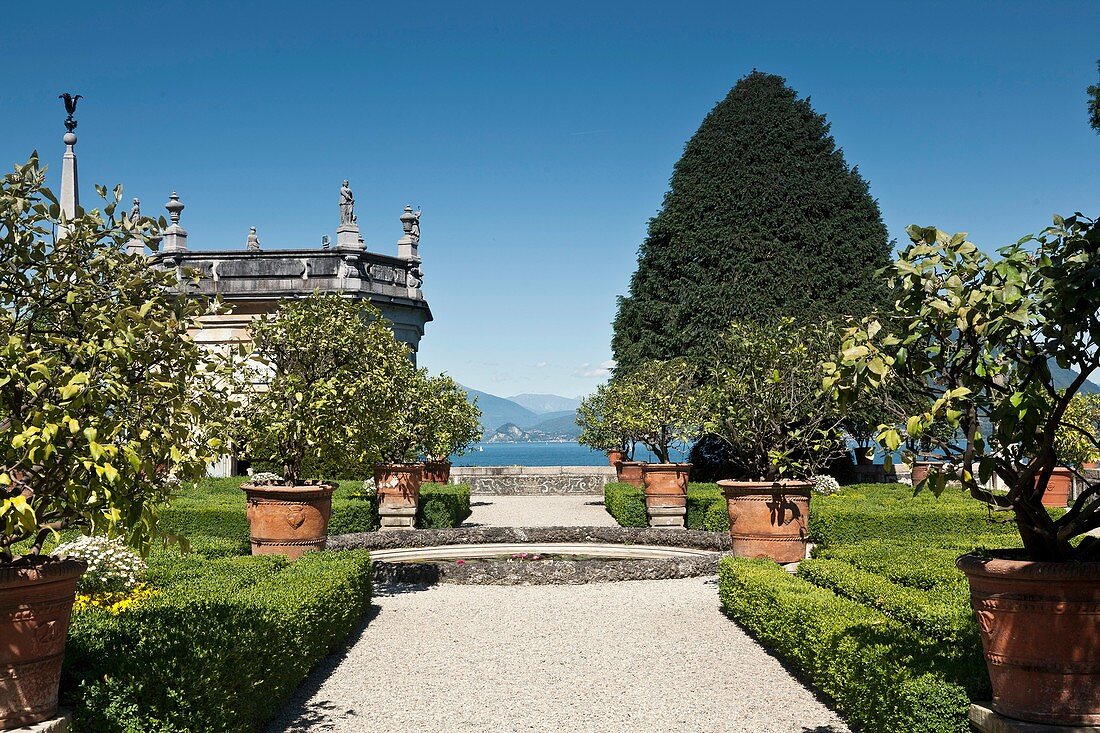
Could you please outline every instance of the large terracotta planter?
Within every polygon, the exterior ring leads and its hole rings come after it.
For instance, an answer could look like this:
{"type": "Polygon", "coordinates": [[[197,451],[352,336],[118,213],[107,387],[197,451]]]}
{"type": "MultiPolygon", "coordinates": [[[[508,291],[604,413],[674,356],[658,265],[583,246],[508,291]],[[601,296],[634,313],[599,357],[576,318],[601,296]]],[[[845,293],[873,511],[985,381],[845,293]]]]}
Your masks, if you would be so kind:
{"type": "Polygon", "coordinates": [[[964,555],[956,562],[970,582],[972,606],[976,615],[993,692],[992,708],[1002,715],[1024,721],[1054,725],[1095,726],[1100,724],[1100,563],[1048,563],[964,555]]]}
{"type": "Polygon", "coordinates": [[[619,450],[609,450],[607,453],[608,461],[610,466],[615,467],[617,463],[623,461],[626,457],[626,452],[619,450]]]}
{"type": "Polygon", "coordinates": [[[413,464],[383,464],[375,466],[375,482],[378,495],[381,529],[411,529],[415,527],[415,520],[423,474],[421,466],[413,464]]]}
{"type": "Polygon", "coordinates": [[[644,463],[632,461],[619,461],[616,465],[617,478],[618,482],[630,484],[639,488],[643,488],[643,471],[644,463]]]}
{"type": "Polygon", "coordinates": [[[643,483],[647,513],[650,526],[675,527],[683,527],[685,523],[687,488],[691,464],[687,463],[648,463],[642,465],[643,483]]]}
{"type": "Polygon", "coordinates": [[[448,461],[425,461],[423,468],[423,482],[445,484],[449,483],[452,464],[448,461]]]}
{"type": "Polygon", "coordinates": [[[726,498],[733,554],[738,557],[771,559],[778,563],[800,562],[806,557],[811,486],[808,482],[798,481],[766,482],[745,482],[725,480],[718,482],[726,498]]]}
{"type": "MultiPolygon", "coordinates": [[[[1065,508],[1069,504],[1073,483],[1073,473],[1069,468],[1061,467],[1055,467],[1050,477],[1042,500],[1043,506],[1065,508]]],[[[1036,476],[1036,484],[1040,478],[1036,476]]]]}
{"type": "Polygon", "coordinates": [[[0,730],[27,726],[52,718],[57,709],[60,674],[77,582],[88,566],[83,560],[67,559],[48,563],[32,568],[0,567],[0,730]]]}
{"type": "Polygon", "coordinates": [[[331,514],[331,496],[336,487],[334,484],[314,484],[290,486],[245,484],[240,487],[247,497],[247,515],[250,526],[252,555],[283,554],[295,560],[307,551],[324,549],[327,541],[327,528],[331,514]]]}

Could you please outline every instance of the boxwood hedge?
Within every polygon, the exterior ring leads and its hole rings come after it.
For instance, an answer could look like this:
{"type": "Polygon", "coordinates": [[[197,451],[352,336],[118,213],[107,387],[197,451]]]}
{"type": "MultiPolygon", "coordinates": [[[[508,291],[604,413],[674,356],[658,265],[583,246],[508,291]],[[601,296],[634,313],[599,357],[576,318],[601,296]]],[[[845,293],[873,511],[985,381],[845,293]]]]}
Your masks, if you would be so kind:
{"type": "Polygon", "coordinates": [[[834,701],[842,713],[864,733],[967,733],[968,690],[943,671],[958,673],[957,665],[945,664],[940,646],[914,629],[874,609],[792,575],[771,561],[726,558],[720,562],[719,592],[723,609],[762,643],[800,671],[807,680],[834,701]]]}
{"type": "Polygon", "coordinates": [[[368,610],[371,598],[371,563],[366,551],[309,553],[291,565],[282,557],[203,558],[162,553],[151,560],[149,583],[158,593],[142,604],[116,615],[96,607],[74,614],[63,671],[62,697],[73,711],[77,729],[102,733],[154,732],[159,733],[253,731],[277,710],[317,661],[344,639],[368,610]]]}
{"type": "MultiPolygon", "coordinates": [[[[685,526],[689,529],[716,531],[728,531],[729,526],[725,500],[719,487],[712,483],[690,483],[688,487],[685,526]]],[[[614,482],[606,485],[604,490],[605,508],[622,527],[646,527],[648,522],[645,506],[644,490],[627,483],[614,482]]]]}
{"type": "Polygon", "coordinates": [[[924,545],[941,545],[980,536],[1002,536],[1007,539],[1016,538],[1016,527],[1010,516],[1000,515],[994,519],[984,506],[958,489],[950,489],[937,498],[928,490],[914,496],[912,486],[900,484],[857,484],[845,488],[842,492],[832,495],[815,495],[811,501],[809,529],[812,540],[819,545],[836,546],[871,540],[895,540],[900,537],[920,536],[924,545]]]}

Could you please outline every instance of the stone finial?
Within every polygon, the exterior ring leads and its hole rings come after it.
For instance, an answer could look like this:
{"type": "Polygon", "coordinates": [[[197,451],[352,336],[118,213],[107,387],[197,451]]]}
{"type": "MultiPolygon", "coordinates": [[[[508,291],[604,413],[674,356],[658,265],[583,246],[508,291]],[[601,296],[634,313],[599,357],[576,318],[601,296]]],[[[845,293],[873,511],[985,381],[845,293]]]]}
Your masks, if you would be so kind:
{"type": "Polygon", "coordinates": [[[187,251],[187,232],[179,224],[181,212],[186,208],[180,200],[177,193],[173,191],[165,207],[169,213],[171,224],[163,233],[161,251],[166,253],[187,251]]]}
{"type": "Polygon", "coordinates": [[[261,247],[257,234],[256,227],[252,226],[250,229],[247,239],[246,247],[248,251],[260,251],[261,247]]]}
{"type": "Polygon", "coordinates": [[[413,211],[411,205],[406,205],[400,219],[404,234],[398,241],[398,257],[403,259],[419,261],[418,246],[420,238],[420,222],[421,210],[413,211]]]}
{"type": "Polygon", "coordinates": [[[172,225],[178,225],[180,220],[180,216],[185,207],[185,205],[180,202],[177,192],[173,191],[168,202],[164,205],[169,214],[172,225]]]}

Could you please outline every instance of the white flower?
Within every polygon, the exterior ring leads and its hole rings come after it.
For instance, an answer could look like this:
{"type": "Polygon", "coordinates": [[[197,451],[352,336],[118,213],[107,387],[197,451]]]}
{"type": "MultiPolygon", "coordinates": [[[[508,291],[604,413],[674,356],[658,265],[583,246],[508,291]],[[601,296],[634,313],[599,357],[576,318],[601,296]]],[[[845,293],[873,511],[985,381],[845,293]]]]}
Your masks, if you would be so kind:
{"type": "Polygon", "coordinates": [[[810,478],[812,489],[815,493],[826,495],[839,493],[840,489],[840,483],[834,478],[827,475],[816,475],[810,478]]]}
{"type": "Polygon", "coordinates": [[[80,591],[88,593],[111,592],[125,592],[132,589],[141,582],[144,577],[147,566],[137,553],[125,546],[122,538],[111,539],[103,536],[83,536],[71,542],[60,545],[55,551],[58,556],[81,559],[88,563],[88,569],[77,584],[80,591]]]}

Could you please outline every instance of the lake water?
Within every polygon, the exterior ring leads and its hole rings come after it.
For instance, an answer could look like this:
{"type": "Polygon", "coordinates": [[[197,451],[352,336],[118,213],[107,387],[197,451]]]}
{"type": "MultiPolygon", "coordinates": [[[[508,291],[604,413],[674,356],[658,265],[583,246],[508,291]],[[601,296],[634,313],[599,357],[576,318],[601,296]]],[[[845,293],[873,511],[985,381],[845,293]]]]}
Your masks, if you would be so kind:
{"type": "MultiPolygon", "coordinates": [[[[574,442],[564,443],[479,443],[464,455],[451,457],[454,466],[509,466],[513,465],[530,466],[608,466],[607,458],[605,452],[598,452],[574,442]]],[[[635,454],[635,460],[655,462],[657,458],[640,447],[635,454]]],[[[672,455],[672,460],[682,460],[680,454],[672,455]]]]}

